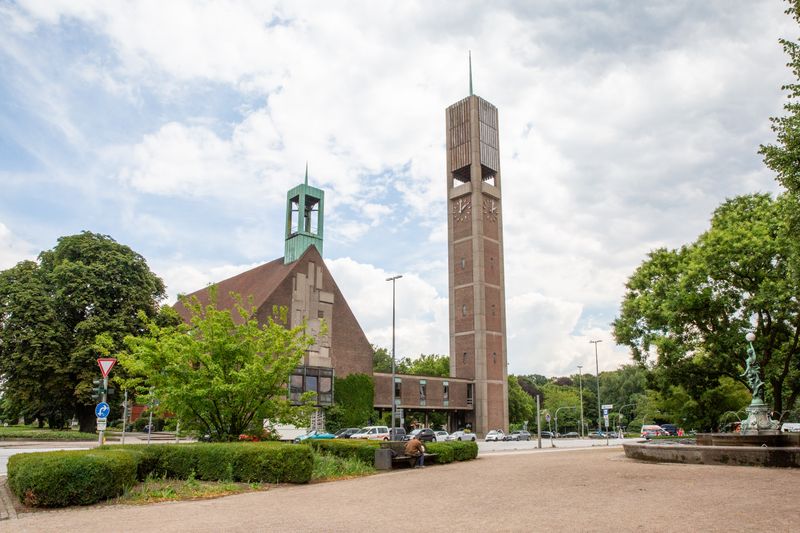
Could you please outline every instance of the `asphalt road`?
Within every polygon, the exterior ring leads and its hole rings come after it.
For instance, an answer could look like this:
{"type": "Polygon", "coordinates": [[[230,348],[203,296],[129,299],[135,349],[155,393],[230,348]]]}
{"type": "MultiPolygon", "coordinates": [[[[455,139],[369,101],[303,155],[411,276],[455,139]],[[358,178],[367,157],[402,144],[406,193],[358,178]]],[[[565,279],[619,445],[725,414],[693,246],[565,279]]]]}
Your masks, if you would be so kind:
{"type": "Polygon", "coordinates": [[[0,531],[30,532],[95,531],[201,531],[344,531],[367,532],[411,529],[429,531],[727,531],[796,531],[800,518],[800,471],[744,467],[641,463],[626,459],[620,447],[595,447],[583,449],[552,449],[488,453],[474,461],[419,469],[404,469],[344,481],[275,487],[265,491],[212,500],[176,502],[141,506],[108,505],[20,514],[18,518],[0,522],[0,531]]]}

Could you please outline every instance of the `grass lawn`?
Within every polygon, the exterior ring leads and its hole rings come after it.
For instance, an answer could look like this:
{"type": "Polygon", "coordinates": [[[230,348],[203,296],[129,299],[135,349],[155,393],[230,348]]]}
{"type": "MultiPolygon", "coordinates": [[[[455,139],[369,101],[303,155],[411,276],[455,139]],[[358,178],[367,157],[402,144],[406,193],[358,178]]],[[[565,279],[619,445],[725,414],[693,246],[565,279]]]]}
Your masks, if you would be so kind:
{"type": "Polygon", "coordinates": [[[0,427],[0,440],[15,439],[22,439],[48,441],[57,441],[62,440],[72,441],[97,440],[97,435],[93,433],[82,433],[77,431],[65,430],[40,429],[36,427],[26,426],[10,426],[6,427],[0,427]]]}

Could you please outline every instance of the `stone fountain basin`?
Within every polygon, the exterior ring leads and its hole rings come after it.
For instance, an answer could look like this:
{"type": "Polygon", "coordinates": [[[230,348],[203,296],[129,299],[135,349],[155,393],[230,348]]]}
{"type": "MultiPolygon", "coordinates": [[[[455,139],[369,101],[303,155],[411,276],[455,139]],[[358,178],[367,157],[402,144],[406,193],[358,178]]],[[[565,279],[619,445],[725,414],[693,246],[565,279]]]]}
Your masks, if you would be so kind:
{"type": "Polygon", "coordinates": [[[692,464],[750,466],[800,468],[800,434],[790,434],[788,438],[774,439],[774,437],[784,437],[788,434],[776,435],[698,434],[696,444],[665,441],[640,441],[622,444],[627,458],[652,462],[666,462],[692,464]],[[758,437],[760,440],[744,439],[732,439],[729,437],[758,437]],[[716,441],[713,436],[723,436],[716,441]],[[701,440],[711,444],[700,444],[701,440]],[[771,446],[766,442],[776,443],[771,446]],[[770,437],[765,442],[764,437],[770,437]]]}

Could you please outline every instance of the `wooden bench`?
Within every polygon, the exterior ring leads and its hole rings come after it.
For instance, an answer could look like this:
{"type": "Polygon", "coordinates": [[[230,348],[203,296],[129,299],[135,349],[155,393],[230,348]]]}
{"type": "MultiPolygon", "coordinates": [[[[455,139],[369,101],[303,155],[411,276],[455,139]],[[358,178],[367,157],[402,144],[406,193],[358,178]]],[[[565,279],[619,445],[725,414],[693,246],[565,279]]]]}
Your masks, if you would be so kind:
{"type": "MultiPolygon", "coordinates": [[[[405,446],[407,442],[403,441],[383,441],[380,446],[385,449],[389,449],[392,454],[392,466],[406,466],[413,467],[416,463],[418,457],[405,455],[405,446]]],[[[424,452],[425,462],[436,457],[437,453],[424,452]]]]}

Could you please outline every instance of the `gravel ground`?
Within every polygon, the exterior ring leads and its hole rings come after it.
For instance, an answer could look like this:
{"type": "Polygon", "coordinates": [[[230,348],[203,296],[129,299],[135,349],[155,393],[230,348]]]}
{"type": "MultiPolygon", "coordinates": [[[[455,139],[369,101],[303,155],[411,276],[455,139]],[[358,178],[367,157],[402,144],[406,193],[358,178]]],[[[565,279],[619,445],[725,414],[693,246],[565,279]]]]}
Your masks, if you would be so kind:
{"type": "Polygon", "coordinates": [[[166,503],[146,506],[102,506],[20,514],[18,518],[0,521],[0,531],[30,532],[55,531],[385,531],[401,530],[446,531],[784,531],[800,531],[800,470],[743,467],[640,463],[625,458],[620,447],[571,450],[543,450],[488,455],[471,462],[418,469],[400,470],[352,480],[296,486],[279,486],[266,491],[203,501],[166,503]]]}

